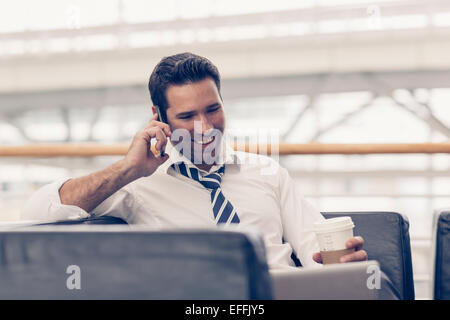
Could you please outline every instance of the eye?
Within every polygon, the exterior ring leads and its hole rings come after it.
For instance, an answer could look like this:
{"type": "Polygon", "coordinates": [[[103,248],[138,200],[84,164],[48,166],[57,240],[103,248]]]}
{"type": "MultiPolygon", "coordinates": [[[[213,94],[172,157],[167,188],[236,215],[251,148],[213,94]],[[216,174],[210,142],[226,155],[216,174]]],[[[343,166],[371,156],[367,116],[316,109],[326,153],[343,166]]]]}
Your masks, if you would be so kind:
{"type": "Polygon", "coordinates": [[[192,113],[183,113],[185,114],[181,114],[177,115],[177,119],[186,120],[192,119],[191,118],[195,115],[192,113]]]}
{"type": "Polygon", "coordinates": [[[210,113],[215,112],[219,110],[221,107],[219,106],[212,108],[207,111],[210,113]]]}

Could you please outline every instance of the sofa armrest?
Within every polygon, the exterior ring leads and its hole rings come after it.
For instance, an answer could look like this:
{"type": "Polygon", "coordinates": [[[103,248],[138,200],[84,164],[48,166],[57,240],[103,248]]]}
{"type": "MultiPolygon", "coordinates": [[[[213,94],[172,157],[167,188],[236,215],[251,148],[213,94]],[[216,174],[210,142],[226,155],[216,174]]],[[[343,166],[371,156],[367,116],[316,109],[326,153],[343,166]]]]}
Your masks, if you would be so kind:
{"type": "Polygon", "coordinates": [[[326,218],[330,218],[342,216],[350,216],[355,224],[354,234],[362,236],[365,240],[364,249],[367,253],[370,260],[377,260],[380,264],[381,269],[393,283],[394,287],[398,292],[401,299],[409,300],[413,300],[415,296],[412,263],[409,232],[409,223],[407,217],[401,214],[394,212],[324,212],[323,214],[326,218]]]}

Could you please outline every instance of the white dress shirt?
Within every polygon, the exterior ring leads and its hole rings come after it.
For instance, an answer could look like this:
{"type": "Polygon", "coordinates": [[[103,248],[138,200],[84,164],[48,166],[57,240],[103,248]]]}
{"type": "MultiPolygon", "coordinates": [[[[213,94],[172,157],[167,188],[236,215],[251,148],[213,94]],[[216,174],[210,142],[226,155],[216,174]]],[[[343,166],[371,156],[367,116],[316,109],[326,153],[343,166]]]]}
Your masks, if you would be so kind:
{"type": "MultiPolygon", "coordinates": [[[[319,251],[317,241],[311,229],[314,222],[325,218],[296,191],[295,185],[287,171],[271,158],[255,154],[237,151],[224,144],[223,162],[227,165],[222,180],[221,187],[225,196],[232,204],[236,210],[240,221],[238,225],[233,224],[233,228],[244,231],[249,229],[260,233],[264,239],[268,264],[271,269],[290,267],[294,266],[291,255],[293,249],[303,266],[319,266],[312,259],[313,253],[319,251]]],[[[212,209],[209,190],[196,181],[186,177],[171,168],[171,164],[183,161],[192,164],[168,143],[166,150],[171,157],[150,176],[137,179],[116,192],[89,213],[78,207],[60,204],[59,189],[68,178],[44,186],[35,192],[25,205],[22,212],[22,220],[55,220],[84,218],[93,215],[98,216],[107,215],[121,218],[130,224],[145,225],[155,229],[206,228],[217,228],[212,209]]],[[[221,164],[212,167],[210,173],[220,168],[221,164]]]]}

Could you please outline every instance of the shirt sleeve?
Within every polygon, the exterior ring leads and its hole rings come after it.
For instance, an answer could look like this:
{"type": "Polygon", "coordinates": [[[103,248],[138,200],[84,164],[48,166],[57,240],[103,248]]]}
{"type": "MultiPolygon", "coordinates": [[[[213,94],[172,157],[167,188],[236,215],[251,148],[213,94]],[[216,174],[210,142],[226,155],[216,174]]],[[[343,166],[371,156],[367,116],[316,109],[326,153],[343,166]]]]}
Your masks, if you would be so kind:
{"type": "Polygon", "coordinates": [[[75,220],[85,218],[92,216],[101,216],[106,215],[118,217],[127,221],[132,211],[132,207],[135,203],[134,198],[130,192],[125,187],[119,190],[101,203],[90,214],[78,206],[62,204],[59,195],[59,190],[64,183],[70,179],[65,178],[46,185],[35,191],[25,204],[21,213],[21,220],[55,221],[62,220],[75,220]]]}
{"type": "Polygon", "coordinates": [[[325,219],[321,213],[297,191],[294,181],[289,175],[286,169],[280,167],[280,197],[281,215],[283,230],[283,237],[292,247],[294,252],[304,267],[315,266],[320,265],[312,259],[313,253],[318,252],[319,248],[317,240],[312,228],[314,222],[325,219]]]}

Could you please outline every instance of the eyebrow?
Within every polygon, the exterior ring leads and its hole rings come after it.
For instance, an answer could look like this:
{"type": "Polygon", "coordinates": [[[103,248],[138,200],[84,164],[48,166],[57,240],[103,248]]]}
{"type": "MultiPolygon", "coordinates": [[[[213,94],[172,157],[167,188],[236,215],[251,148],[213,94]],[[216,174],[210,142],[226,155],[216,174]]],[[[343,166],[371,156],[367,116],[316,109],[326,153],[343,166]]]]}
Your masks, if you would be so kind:
{"type": "MultiPolygon", "coordinates": [[[[177,114],[176,117],[178,118],[188,116],[190,116],[196,113],[196,111],[188,111],[186,112],[182,112],[177,114]]],[[[217,102],[215,103],[214,103],[210,105],[209,105],[204,109],[209,109],[214,107],[222,105],[218,102],[217,102]]]]}

